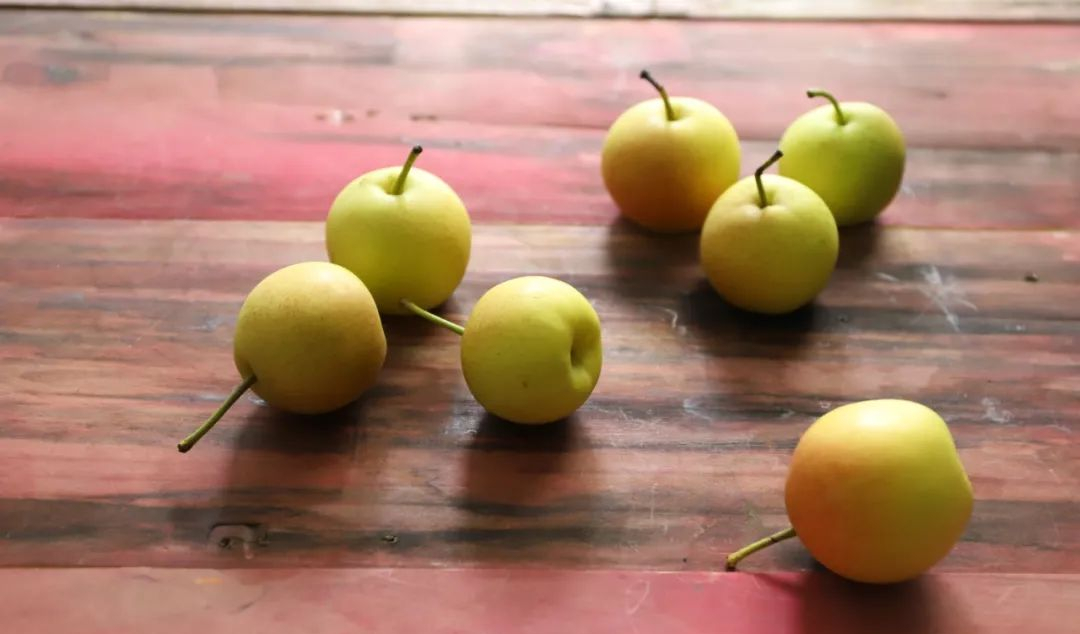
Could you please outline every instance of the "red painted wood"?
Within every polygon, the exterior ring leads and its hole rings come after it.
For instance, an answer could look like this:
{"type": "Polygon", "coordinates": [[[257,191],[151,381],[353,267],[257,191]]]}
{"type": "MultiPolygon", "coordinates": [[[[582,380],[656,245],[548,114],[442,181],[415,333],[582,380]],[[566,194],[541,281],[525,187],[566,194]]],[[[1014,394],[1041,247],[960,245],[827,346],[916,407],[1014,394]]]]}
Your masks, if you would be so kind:
{"type": "Polygon", "coordinates": [[[0,216],[153,218],[321,219],[340,186],[364,170],[401,161],[406,147],[417,140],[429,145],[422,164],[452,182],[478,221],[606,224],[616,213],[600,182],[598,156],[604,130],[625,107],[652,94],[633,74],[648,64],[674,93],[702,96],[727,111],[747,143],[746,174],[772,147],[787,123],[812,105],[801,94],[808,84],[826,84],[844,98],[873,100],[893,111],[913,146],[906,188],[882,222],[909,226],[1077,228],[1080,199],[1080,116],[1072,105],[1080,100],[1078,25],[811,24],[606,21],[602,22],[320,17],[130,15],[7,11],[0,27],[0,216]]]}
{"type": "MultiPolygon", "coordinates": [[[[515,223],[608,224],[618,215],[600,180],[599,157],[603,131],[568,128],[506,127],[455,122],[418,122],[362,120],[336,126],[317,119],[310,109],[248,106],[204,108],[173,106],[124,105],[121,116],[104,104],[89,100],[44,102],[24,95],[0,103],[0,121],[23,121],[6,131],[6,151],[0,155],[0,216],[55,217],[323,220],[335,195],[351,178],[376,167],[401,164],[411,142],[421,142],[428,148],[420,164],[444,178],[459,192],[476,222],[515,223]]],[[[1080,227],[1080,179],[1080,153],[919,149],[911,150],[905,187],[880,221],[889,225],[989,228],[1080,227]]],[[[773,142],[745,142],[745,172],[776,149],[773,142]]]]}
{"type": "Polygon", "coordinates": [[[1080,617],[1080,575],[931,575],[900,586],[870,587],[845,583],[827,574],[660,573],[503,570],[417,570],[413,569],[216,571],[135,568],[131,569],[0,570],[0,616],[11,631],[53,633],[78,631],[87,634],[231,632],[242,626],[266,634],[305,632],[313,634],[425,632],[435,634],[474,632],[561,634],[568,632],[698,634],[717,632],[756,634],[910,634],[916,632],[957,632],[987,634],[1070,634],[1080,617]]]}
{"type": "MultiPolygon", "coordinates": [[[[570,424],[520,433],[484,416],[463,385],[455,336],[414,319],[389,320],[390,354],[379,384],[361,405],[315,421],[283,416],[245,400],[189,455],[176,454],[174,442],[212,410],[236,380],[231,359],[232,325],[242,297],[265,273],[290,262],[325,258],[319,223],[74,221],[0,220],[0,382],[0,566],[469,566],[478,564],[718,570],[731,550],[784,525],[782,489],[787,460],[798,436],[815,417],[842,402],[881,396],[916,398],[937,409],[952,425],[979,498],[969,531],[939,571],[1080,572],[1080,446],[1077,442],[1080,305],[1080,233],[884,229],[844,233],[841,266],[816,308],[782,319],[757,319],[729,310],[702,285],[690,239],[660,239],[625,228],[480,225],[467,278],[443,312],[462,321],[483,290],[511,276],[539,272],[569,280],[594,301],[605,328],[605,369],[595,395],[570,424]],[[250,555],[220,545],[222,535],[244,536],[248,525],[259,527],[250,555]]],[[[801,545],[792,541],[746,561],[747,570],[804,570],[812,564],[801,545]]]]}

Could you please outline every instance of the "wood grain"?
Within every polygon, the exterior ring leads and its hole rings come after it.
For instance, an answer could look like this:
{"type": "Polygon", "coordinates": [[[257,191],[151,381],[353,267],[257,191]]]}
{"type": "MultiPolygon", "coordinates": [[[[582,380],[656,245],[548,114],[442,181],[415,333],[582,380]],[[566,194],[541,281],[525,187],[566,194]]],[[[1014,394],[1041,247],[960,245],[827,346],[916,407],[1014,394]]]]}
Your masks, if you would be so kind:
{"type": "MultiPolygon", "coordinates": [[[[604,131],[575,128],[512,127],[454,122],[355,121],[341,126],[329,125],[304,108],[252,107],[207,111],[196,108],[126,105],[120,118],[113,110],[91,101],[41,103],[35,99],[0,101],[0,118],[25,123],[6,132],[6,152],[0,155],[0,216],[162,219],[324,220],[333,198],[347,182],[367,170],[401,163],[412,142],[420,142],[427,148],[420,165],[444,178],[463,198],[475,222],[608,225],[618,214],[600,179],[599,156],[604,131]]],[[[880,221],[889,225],[984,228],[1080,228],[1080,152],[1006,151],[916,148],[910,152],[904,187],[880,221]]],[[[744,173],[772,153],[775,142],[744,141],[744,173]]]]}
{"type": "Polygon", "coordinates": [[[267,634],[363,632],[370,634],[424,631],[436,634],[463,632],[528,632],[532,634],[561,634],[570,630],[609,633],[632,631],[678,634],[725,631],[753,634],[909,634],[913,632],[977,632],[981,634],[1069,634],[1080,615],[1080,575],[932,575],[893,588],[849,585],[824,574],[739,574],[491,570],[337,569],[309,570],[283,569],[237,571],[133,568],[117,569],[2,570],[0,578],[6,590],[0,597],[0,615],[13,630],[124,634],[149,631],[164,634],[235,631],[239,625],[267,634]],[[64,609],[57,609],[57,597],[63,597],[64,609]]]}
{"type": "MultiPolygon", "coordinates": [[[[516,429],[482,414],[460,377],[455,336],[406,317],[386,322],[391,352],[379,384],[361,403],[333,416],[299,420],[246,400],[190,455],[177,455],[173,443],[212,409],[236,380],[230,351],[234,314],[249,287],[279,265],[324,257],[320,223],[0,219],[0,383],[0,566],[478,566],[718,570],[729,550],[784,524],[781,489],[788,457],[801,431],[819,414],[846,401],[883,396],[914,398],[934,407],[950,422],[978,494],[976,512],[968,531],[940,571],[1080,573],[1080,445],[1074,442],[1078,418],[1080,235],[1074,231],[952,231],[872,227],[843,234],[841,267],[816,306],[785,318],[761,319],[731,310],[702,285],[691,238],[658,239],[617,224],[607,227],[478,225],[468,278],[442,312],[461,321],[484,289],[515,274],[543,273],[571,281],[595,303],[604,325],[606,369],[587,407],[566,423],[535,430],[516,429]]],[[[747,569],[804,570],[812,564],[800,545],[790,542],[747,561],[747,569]]]]}
{"type": "Polygon", "coordinates": [[[997,228],[1077,228],[1080,224],[1080,112],[1071,106],[1080,100],[1080,26],[760,24],[355,18],[195,16],[6,11],[0,14],[0,121],[5,151],[0,152],[0,216],[57,217],[319,220],[342,185],[366,170],[403,161],[404,148],[418,141],[430,148],[422,163],[455,186],[478,221],[607,224],[616,213],[599,179],[599,151],[606,128],[625,107],[652,94],[633,74],[647,64],[676,92],[705,96],[730,114],[745,142],[744,174],[770,152],[788,122],[811,105],[801,94],[808,84],[824,83],[843,96],[877,101],[896,115],[912,146],[905,186],[882,222],[910,226],[997,228]],[[758,42],[776,40],[788,45],[763,50],[758,42]]]}
{"type": "Polygon", "coordinates": [[[1052,0],[1036,2],[1016,0],[684,0],[514,0],[412,0],[406,4],[396,0],[20,0],[6,3],[37,7],[62,7],[160,9],[191,11],[322,11],[367,14],[439,15],[570,16],[586,18],[617,17],[760,19],[782,19],[911,20],[1068,21],[1080,19],[1080,4],[1075,0],[1052,0]]]}

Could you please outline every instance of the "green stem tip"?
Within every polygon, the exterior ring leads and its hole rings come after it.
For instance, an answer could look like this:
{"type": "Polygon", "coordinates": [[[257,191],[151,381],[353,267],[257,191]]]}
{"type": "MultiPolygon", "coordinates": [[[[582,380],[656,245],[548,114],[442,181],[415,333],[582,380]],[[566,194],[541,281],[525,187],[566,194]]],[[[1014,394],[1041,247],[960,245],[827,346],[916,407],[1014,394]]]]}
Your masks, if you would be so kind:
{"type": "Polygon", "coordinates": [[[460,325],[438,316],[420,307],[411,301],[404,299],[400,301],[402,305],[415,314],[436,324],[446,328],[460,335],[464,335],[464,327],[460,325]]]}
{"type": "Polygon", "coordinates": [[[761,166],[756,169],[754,174],[760,202],[760,207],[764,208],[768,206],[762,180],[763,173],[767,169],[783,156],[782,152],[778,148],[771,157],[764,162],[761,166]]]}
{"type": "Polygon", "coordinates": [[[674,121],[676,117],[668,95],[664,87],[655,80],[651,75],[648,70],[642,70],[639,76],[651,84],[659,93],[663,101],[668,121],[674,121]]]}
{"type": "Polygon", "coordinates": [[[188,452],[207,432],[209,432],[239,398],[244,393],[256,382],[256,377],[252,374],[244,379],[240,384],[236,386],[226,399],[210,417],[196,430],[177,445],[179,452],[184,453],[188,452]]]}
{"type": "Polygon", "coordinates": [[[841,108],[839,103],[832,94],[824,90],[818,89],[812,89],[807,91],[807,97],[810,98],[824,97],[830,101],[835,111],[838,124],[843,126],[847,122],[846,118],[841,108]]]}
{"type": "Polygon", "coordinates": [[[789,527],[785,529],[767,537],[752,543],[738,550],[727,557],[725,567],[726,571],[734,571],[739,562],[746,557],[756,552],[779,542],[795,537],[796,533],[794,527],[789,527]]]}
{"type": "Polygon", "coordinates": [[[422,153],[423,149],[421,145],[414,145],[394,184],[392,192],[393,195],[401,195],[404,190],[406,179],[410,171],[418,156],[422,153]]]}

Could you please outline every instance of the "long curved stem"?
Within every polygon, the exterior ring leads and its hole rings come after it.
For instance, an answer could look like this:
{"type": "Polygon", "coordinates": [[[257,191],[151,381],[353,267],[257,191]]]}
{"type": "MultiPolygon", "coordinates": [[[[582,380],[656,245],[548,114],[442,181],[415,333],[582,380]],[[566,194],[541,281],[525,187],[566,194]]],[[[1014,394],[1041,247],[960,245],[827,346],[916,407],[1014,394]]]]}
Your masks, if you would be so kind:
{"type": "Polygon", "coordinates": [[[768,206],[768,202],[766,196],[762,180],[762,176],[765,170],[777,161],[784,155],[778,148],[771,157],[756,170],[754,174],[760,202],[760,207],[764,208],[768,206]]]}
{"type": "Polygon", "coordinates": [[[418,156],[422,153],[423,149],[421,145],[415,145],[412,149],[395,182],[392,191],[392,195],[401,195],[404,190],[406,179],[410,171],[418,156]]]}
{"type": "Polygon", "coordinates": [[[455,323],[438,316],[418,306],[414,303],[408,300],[401,300],[402,305],[415,314],[436,324],[446,328],[454,332],[459,335],[463,335],[464,331],[464,327],[455,323]]]}
{"type": "Polygon", "coordinates": [[[812,89],[807,91],[807,96],[810,98],[823,97],[829,100],[833,106],[836,114],[838,124],[843,125],[847,123],[846,118],[841,108],[839,103],[832,94],[824,90],[818,89],[812,89]]]}
{"type": "Polygon", "coordinates": [[[746,557],[756,552],[779,542],[795,537],[796,533],[794,527],[789,527],[785,529],[767,537],[752,543],[738,550],[727,557],[725,568],[728,571],[734,571],[739,562],[746,557]]]}
{"type": "Polygon", "coordinates": [[[642,70],[639,76],[651,84],[659,93],[663,101],[668,121],[675,121],[676,117],[668,95],[664,87],[655,80],[651,75],[648,70],[642,70]]]}
{"type": "Polygon", "coordinates": [[[209,418],[194,432],[183,440],[177,445],[179,452],[184,453],[188,452],[207,432],[209,432],[239,398],[245,392],[256,382],[256,376],[253,374],[247,377],[238,385],[233,390],[227,398],[209,418]]]}

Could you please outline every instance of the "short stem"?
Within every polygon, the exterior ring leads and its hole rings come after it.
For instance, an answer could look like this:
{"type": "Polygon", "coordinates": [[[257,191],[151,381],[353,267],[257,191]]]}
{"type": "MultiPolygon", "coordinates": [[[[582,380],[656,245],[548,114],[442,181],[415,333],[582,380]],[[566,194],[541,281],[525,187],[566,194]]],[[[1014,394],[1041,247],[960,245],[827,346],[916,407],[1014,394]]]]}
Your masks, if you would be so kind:
{"type": "Polygon", "coordinates": [[[253,374],[245,378],[239,385],[238,384],[226,399],[210,417],[194,432],[178,444],[178,450],[182,453],[186,453],[208,432],[209,432],[239,398],[245,392],[256,382],[256,376],[253,374]]]}
{"type": "Polygon", "coordinates": [[[436,315],[418,306],[414,303],[408,300],[401,300],[402,305],[415,314],[436,324],[444,327],[460,335],[464,334],[464,327],[436,315]]]}
{"type": "Polygon", "coordinates": [[[766,208],[768,205],[762,179],[763,172],[767,169],[783,156],[782,152],[778,148],[772,156],[755,171],[755,180],[759,196],[761,208],[766,208]]]}
{"type": "Polygon", "coordinates": [[[392,195],[401,195],[404,190],[406,179],[414,163],[423,150],[422,146],[416,144],[412,149],[395,182],[392,191],[392,195]]]}
{"type": "Polygon", "coordinates": [[[830,101],[834,108],[839,125],[843,125],[847,122],[839,103],[832,94],[826,91],[818,89],[807,90],[807,95],[809,98],[824,97],[830,101]]]}
{"type": "Polygon", "coordinates": [[[734,571],[739,562],[746,557],[762,549],[782,541],[795,537],[796,533],[793,527],[792,526],[746,546],[733,553],[727,557],[725,569],[728,571],[734,571]]]}
{"type": "Polygon", "coordinates": [[[676,118],[673,108],[670,103],[669,97],[664,87],[655,80],[647,70],[642,70],[639,77],[650,83],[659,93],[664,103],[667,119],[673,122],[676,118]]]}

